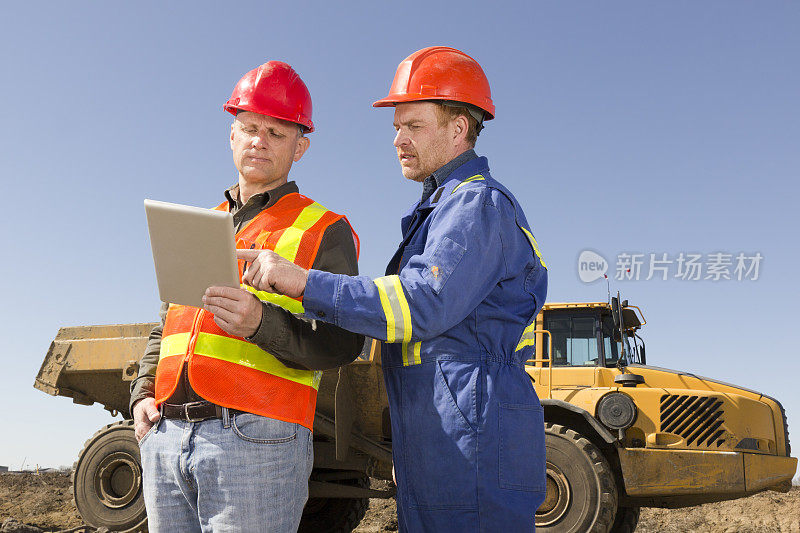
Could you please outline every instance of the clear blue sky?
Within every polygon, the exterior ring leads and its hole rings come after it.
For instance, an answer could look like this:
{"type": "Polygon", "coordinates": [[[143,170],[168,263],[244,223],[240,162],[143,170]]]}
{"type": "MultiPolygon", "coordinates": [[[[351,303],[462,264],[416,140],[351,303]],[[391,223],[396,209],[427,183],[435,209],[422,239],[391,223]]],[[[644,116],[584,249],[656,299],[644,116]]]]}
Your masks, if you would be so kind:
{"type": "Polygon", "coordinates": [[[2,361],[0,466],[71,464],[85,439],[111,418],[99,406],[85,407],[37,391],[31,386],[50,342],[61,326],[155,321],[158,301],[142,203],[145,197],[202,206],[216,205],[235,175],[227,139],[231,117],[220,109],[241,74],[271,58],[287,61],[302,75],[313,95],[315,125],[311,149],[291,173],[303,192],[348,216],[362,238],[361,271],[379,276],[399,239],[399,214],[419,196],[419,186],[402,178],[392,145],[392,111],[369,106],[386,94],[397,64],[411,51],[443,43],[463,49],[481,62],[491,83],[498,114],[479,139],[477,151],[489,157],[493,175],[513,190],[526,210],[550,269],[550,301],[604,300],[605,283],[583,284],[577,276],[577,255],[587,247],[613,261],[619,252],[662,253],[760,252],[764,257],[758,281],[614,281],[611,285],[644,310],[649,323],[644,330],[650,362],[736,383],[778,397],[786,406],[796,446],[800,446],[797,341],[793,334],[798,296],[797,199],[800,164],[800,4],[796,2],[634,2],[402,3],[280,3],[148,2],[129,4],[92,2],[6,3],[0,10],[0,76],[0,173],[7,196],[2,214],[2,361]]]}

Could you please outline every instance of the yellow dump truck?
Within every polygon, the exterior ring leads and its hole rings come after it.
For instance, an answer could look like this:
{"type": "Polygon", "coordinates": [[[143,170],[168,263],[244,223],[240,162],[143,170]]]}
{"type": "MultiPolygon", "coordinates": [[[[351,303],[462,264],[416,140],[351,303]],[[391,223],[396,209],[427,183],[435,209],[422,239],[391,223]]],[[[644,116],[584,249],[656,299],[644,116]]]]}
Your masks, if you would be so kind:
{"type": "Polygon", "coordinates": [[[686,372],[646,365],[645,344],[639,333],[646,320],[639,308],[613,297],[610,302],[547,304],[537,319],[536,355],[527,368],[544,407],[546,427],[547,473],[547,498],[535,515],[538,531],[569,532],[632,532],[638,521],[640,507],[683,507],[742,497],[767,489],[789,491],[798,460],[791,457],[786,414],[778,401],[761,393],[686,372]]]}
{"type": "MultiPolygon", "coordinates": [[[[788,490],[797,462],[790,454],[786,417],[779,402],[759,393],[695,375],[646,365],[644,344],[639,333],[645,321],[638,308],[615,299],[607,303],[547,304],[537,319],[536,354],[527,367],[545,410],[547,459],[547,498],[534,518],[539,532],[630,532],[635,529],[641,507],[679,507],[740,497],[767,489],[788,490]]],[[[122,420],[103,427],[86,442],[73,471],[73,493],[78,510],[87,524],[115,531],[146,532],[138,449],[128,411],[129,387],[153,324],[63,327],[51,345],[33,386],[49,394],[65,396],[82,405],[100,404],[122,420]]],[[[391,439],[388,404],[381,373],[379,343],[369,340],[358,360],[337,371],[325,371],[321,382],[314,428],[315,464],[300,532],[349,532],[362,520],[369,498],[392,497],[392,491],[369,489],[369,478],[391,480],[391,439]]]]}

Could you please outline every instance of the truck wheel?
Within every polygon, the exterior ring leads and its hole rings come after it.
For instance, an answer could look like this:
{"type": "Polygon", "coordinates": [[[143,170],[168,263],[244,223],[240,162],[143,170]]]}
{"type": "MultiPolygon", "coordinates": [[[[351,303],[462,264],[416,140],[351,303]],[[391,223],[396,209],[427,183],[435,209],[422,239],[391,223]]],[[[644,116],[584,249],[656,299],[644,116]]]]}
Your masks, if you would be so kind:
{"type": "Polygon", "coordinates": [[[619,507],[616,516],[614,523],[611,529],[611,533],[633,533],[637,526],[640,515],[640,507],[619,507]]]}
{"type": "Polygon", "coordinates": [[[140,533],[147,532],[147,520],[142,488],[142,476],[139,449],[135,436],[132,420],[126,420],[107,425],[98,431],[85,443],[73,468],[72,481],[73,495],[76,507],[85,522],[97,528],[105,527],[112,531],[128,533],[140,533]]]}
{"type": "Polygon", "coordinates": [[[616,517],[618,497],[614,476],[606,459],[591,442],[574,431],[557,424],[545,423],[546,464],[546,481],[547,491],[545,500],[536,513],[536,526],[538,530],[562,533],[608,533],[616,517]]]}
{"type": "MultiPolygon", "coordinates": [[[[297,533],[348,533],[355,529],[364,517],[369,504],[369,499],[339,498],[312,498],[307,501],[297,533]]],[[[362,488],[370,488],[369,477],[364,476],[356,479],[340,481],[338,483],[355,486],[362,488]]]]}

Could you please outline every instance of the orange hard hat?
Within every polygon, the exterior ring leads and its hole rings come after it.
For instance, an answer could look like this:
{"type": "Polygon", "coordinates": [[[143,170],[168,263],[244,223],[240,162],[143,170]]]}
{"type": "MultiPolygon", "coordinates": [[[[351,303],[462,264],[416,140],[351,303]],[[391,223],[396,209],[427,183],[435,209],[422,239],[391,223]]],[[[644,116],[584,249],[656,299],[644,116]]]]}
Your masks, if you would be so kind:
{"type": "Polygon", "coordinates": [[[495,108],[491,98],[490,86],[485,74],[477,61],[465,53],[450,47],[436,46],[422,49],[412,54],[402,61],[398,67],[388,95],[384,98],[373,103],[373,107],[389,107],[398,103],[425,100],[445,100],[470,104],[484,111],[486,121],[494,118],[495,108]]]}
{"type": "Polygon", "coordinates": [[[279,61],[269,61],[245,74],[237,84],[223,109],[235,115],[240,111],[249,111],[296,123],[302,125],[308,134],[314,130],[312,119],[312,103],[310,93],[302,80],[290,65],[279,61]]]}

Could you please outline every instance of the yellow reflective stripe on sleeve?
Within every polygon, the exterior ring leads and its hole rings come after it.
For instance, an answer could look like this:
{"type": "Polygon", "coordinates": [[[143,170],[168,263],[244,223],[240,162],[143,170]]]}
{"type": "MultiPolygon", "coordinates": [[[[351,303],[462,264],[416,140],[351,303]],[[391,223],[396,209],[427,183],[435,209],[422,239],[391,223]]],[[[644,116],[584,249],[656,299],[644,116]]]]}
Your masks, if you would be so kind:
{"type": "MultiPolygon", "coordinates": [[[[403,342],[409,342],[412,335],[412,326],[409,307],[398,276],[395,275],[390,277],[392,281],[394,289],[394,294],[398,301],[400,306],[404,325],[405,325],[403,333],[403,342]]],[[[390,293],[390,300],[392,299],[392,295],[390,293]]]]}
{"type": "Polygon", "coordinates": [[[195,354],[213,358],[237,364],[270,374],[304,385],[317,389],[319,385],[319,377],[315,376],[316,372],[305,370],[292,369],[285,366],[273,356],[254,344],[236,339],[208,333],[199,332],[194,350],[195,354]]]}
{"type": "Polygon", "coordinates": [[[451,194],[455,193],[461,186],[467,183],[474,181],[479,181],[484,180],[483,176],[479,174],[465,179],[459,185],[454,188],[451,194]]]}
{"type": "Polygon", "coordinates": [[[379,278],[374,281],[377,287],[379,294],[386,321],[386,342],[391,343],[395,343],[395,320],[393,311],[388,299],[383,281],[379,278]]]}
{"type": "Polygon", "coordinates": [[[328,210],[316,202],[314,202],[302,210],[290,227],[286,228],[276,244],[274,250],[276,253],[291,261],[295,260],[303,234],[321,219],[328,210]]]}
{"type": "Polygon", "coordinates": [[[525,228],[520,225],[519,226],[526,235],[529,241],[541,263],[544,268],[547,269],[547,266],[539,249],[538,244],[532,233],[525,228]]]}
{"type": "Polygon", "coordinates": [[[159,359],[162,359],[166,357],[186,354],[188,348],[190,337],[189,331],[184,333],[177,333],[163,337],[161,341],[159,359]]]}
{"type": "Polygon", "coordinates": [[[533,346],[535,343],[535,321],[525,328],[518,344],[515,351],[519,351],[525,347],[529,346],[533,346]]]}
{"type": "Polygon", "coordinates": [[[421,352],[421,341],[416,342],[404,342],[401,348],[403,364],[405,366],[421,364],[420,350],[421,352]]]}
{"type": "Polygon", "coordinates": [[[382,307],[385,315],[387,326],[387,333],[386,338],[388,343],[401,342],[408,342],[412,335],[412,327],[411,323],[410,310],[399,279],[400,278],[396,275],[377,278],[373,280],[378,289],[382,307]]]}
{"type": "Polygon", "coordinates": [[[294,299],[284,295],[280,295],[263,291],[259,291],[250,286],[242,284],[242,288],[253,294],[262,301],[269,302],[288,310],[290,313],[300,314],[304,313],[304,308],[300,302],[294,299]]]}

